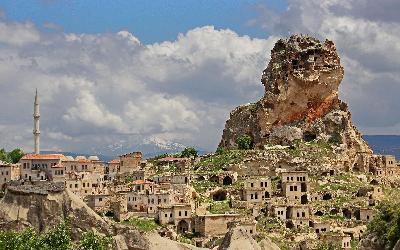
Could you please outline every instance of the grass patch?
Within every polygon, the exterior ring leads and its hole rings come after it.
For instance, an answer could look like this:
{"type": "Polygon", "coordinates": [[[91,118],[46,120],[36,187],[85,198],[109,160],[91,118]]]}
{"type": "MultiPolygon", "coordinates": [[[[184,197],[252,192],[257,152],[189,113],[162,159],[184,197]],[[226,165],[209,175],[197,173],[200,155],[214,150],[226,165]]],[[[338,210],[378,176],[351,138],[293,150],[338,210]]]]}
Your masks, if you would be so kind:
{"type": "Polygon", "coordinates": [[[203,158],[195,167],[195,169],[203,170],[207,171],[216,172],[222,171],[224,167],[228,166],[229,164],[233,164],[241,162],[244,158],[246,154],[246,150],[224,150],[219,154],[215,154],[206,158],[203,158]]]}
{"type": "Polygon", "coordinates": [[[159,226],[153,219],[145,218],[133,217],[128,220],[123,221],[122,224],[134,226],[136,228],[140,231],[152,231],[160,227],[159,226]]]}

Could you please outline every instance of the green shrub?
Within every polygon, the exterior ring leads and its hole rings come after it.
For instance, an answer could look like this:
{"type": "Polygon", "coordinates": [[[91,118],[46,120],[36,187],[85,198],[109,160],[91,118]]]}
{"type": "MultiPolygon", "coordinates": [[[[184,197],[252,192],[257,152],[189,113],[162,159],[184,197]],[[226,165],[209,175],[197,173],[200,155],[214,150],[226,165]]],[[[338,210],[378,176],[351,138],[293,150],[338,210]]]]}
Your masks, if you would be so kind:
{"type": "Polygon", "coordinates": [[[55,249],[60,250],[71,249],[72,245],[71,235],[71,231],[67,223],[62,223],[58,225],[58,226],[53,229],[49,231],[44,235],[42,237],[40,241],[41,247],[41,249],[55,249]]]}
{"type": "Polygon", "coordinates": [[[197,149],[196,151],[193,147],[188,147],[186,148],[182,151],[180,155],[182,156],[180,157],[184,157],[188,158],[193,157],[197,157],[198,155],[197,149]]]}
{"type": "Polygon", "coordinates": [[[374,234],[378,237],[380,241],[384,242],[387,247],[388,245],[391,250],[400,238],[400,200],[394,199],[390,201],[385,201],[381,203],[378,207],[378,212],[372,221],[368,224],[367,231],[374,234]]]}
{"type": "Polygon", "coordinates": [[[239,149],[246,150],[250,149],[252,148],[253,140],[249,135],[241,135],[236,139],[236,143],[237,143],[239,149]]]}
{"type": "Polygon", "coordinates": [[[91,231],[84,233],[79,243],[78,249],[81,250],[104,250],[111,249],[112,247],[112,241],[111,237],[103,236],[99,235],[92,231],[91,231]]]}

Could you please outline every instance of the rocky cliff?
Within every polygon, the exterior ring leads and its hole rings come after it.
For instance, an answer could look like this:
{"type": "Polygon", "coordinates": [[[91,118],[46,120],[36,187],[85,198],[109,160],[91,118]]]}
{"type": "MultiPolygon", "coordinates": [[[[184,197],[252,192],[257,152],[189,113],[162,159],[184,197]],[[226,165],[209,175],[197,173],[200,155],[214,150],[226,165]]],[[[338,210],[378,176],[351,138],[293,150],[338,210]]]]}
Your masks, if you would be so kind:
{"type": "Polygon", "coordinates": [[[254,148],[262,148],[268,144],[290,145],[293,141],[302,139],[306,141],[317,139],[323,139],[340,145],[347,154],[353,155],[357,152],[371,152],[371,150],[352,123],[348,106],[338,98],[338,88],[343,78],[344,73],[334,42],[327,40],[323,42],[311,37],[300,35],[294,35],[286,39],[280,39],[275,45],[271,52],[271,60],[262,75],[261,81],[265,88],[265,94],[263,98],[255,103],[240,106],[232,111],[224,129],[220,146],[231,148],[236,147],[236,139],[242,135],[249,135],[253,140],[254,148]]]}

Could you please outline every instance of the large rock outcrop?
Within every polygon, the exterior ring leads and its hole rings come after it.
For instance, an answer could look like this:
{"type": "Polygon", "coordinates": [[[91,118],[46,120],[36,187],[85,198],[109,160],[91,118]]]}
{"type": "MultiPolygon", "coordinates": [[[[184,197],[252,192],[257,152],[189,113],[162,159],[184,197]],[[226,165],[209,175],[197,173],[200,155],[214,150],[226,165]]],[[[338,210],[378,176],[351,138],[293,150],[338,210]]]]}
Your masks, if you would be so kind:
{"type": "Polygon", "coordinates": [[[262,148],[267,144],[274,144],[289,145],[295,140],[302,139],[307,141],[315,139],[322,139],[341,144],[346,153],[353,155],[358,152],[364,152],[371,153],[371,150],[352,123],[350,113],[346,104],[338,99],[338,88],[343,78],[344,73],[334,43],[328,40],[323,43],[314,38],[301,35],[294,35],[286,39],[280,39],[275,45],[271,52],[271,59],[260,80],[265,87],[265,94],[263,98],[255,103],[240,106],[232,111],[224,129],[220,146],[231,148],[236,147],[236,139],[243,134],[252,137],[255,148],[262,148]]]}
{"type": "Polygon", "coordinates": [[[280,248],[267,238],[258,243],[253,238],[243,227],[239,226],[230,228],[223,239],[222,243],[218,248],[218,250],[244,250],[242,249],[251,250],[280,250],[280,248]]]}

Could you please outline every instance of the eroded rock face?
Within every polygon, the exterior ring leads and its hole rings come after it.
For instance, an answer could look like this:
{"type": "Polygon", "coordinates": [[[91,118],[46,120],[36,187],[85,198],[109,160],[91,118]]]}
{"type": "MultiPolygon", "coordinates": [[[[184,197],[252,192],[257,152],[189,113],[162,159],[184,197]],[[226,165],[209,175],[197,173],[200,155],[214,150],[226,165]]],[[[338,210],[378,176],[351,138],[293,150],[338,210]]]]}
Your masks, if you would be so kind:
{"type": "Polygon", "coordinates": [[[351,121],[351,115],[346,104],[338,99],[338,87],[343,78],[344,71],[342,67],[333,42],[328,40],[323,43],[316,39],[308,36],[294,35],[287,39],[282,39],[277,42],[271,52],[271,60],[262,75],[261,81],[265,87],[265,94],[263,98],[255,103],[239,106],[230,113],[230,117],[225,126],[220,145],[229,148],[236,147],[236,139],[242,135],[250,135],[253,139],[255,148],[262,148],[267,144],[273,144],[290,145],[294,140],[301,139],[308,141],[315,139],[324,139],[340,144],[351,154],[358,152],[372,152],[351,121]]]}
{"type": "Polygon", "coordinates": [[[278,247],[271,241],[268,238],[258,243],[252,237],[244,228],[239,226],[239,227],[230,228],[223,239],[222,243],[218,248],[218,250],[241,250],[245,249],[250,250],[280,250],[280,248],[278,247]]]}

